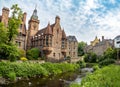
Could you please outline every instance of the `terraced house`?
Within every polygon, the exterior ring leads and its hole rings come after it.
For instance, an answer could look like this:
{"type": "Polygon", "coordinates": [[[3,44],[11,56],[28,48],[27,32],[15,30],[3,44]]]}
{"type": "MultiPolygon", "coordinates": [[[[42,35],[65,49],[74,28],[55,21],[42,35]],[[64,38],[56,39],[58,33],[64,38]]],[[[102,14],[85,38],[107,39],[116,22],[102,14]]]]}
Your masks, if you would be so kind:
{"type": "MultiPolygon", "coordinates": [[[[26,13],[23,14],[22,22],[18,30],[19,32],[19,34],[16,39],[15,42],[18,43],[18,47],[23,48],[21,49],[27,50],[33,48],[39,48],[41,57],[45,56],[48,61],[58,61],[63,60],[68,56],[70,56],[72,58],[77,58],[77,52],[78,44],[77,40],[75,36],[69,36],[67,37],[65,32],[63,28],[61,28],[60,21],[60,17],[58,16],[55,17],[55,23],[52,24],[51,25],[49,21],[47,25],[45,28],[41,29],[39,29],[40,21],[38,18],[37,9],[35,8],[31,17],[28,23],[28,29],[26,29],[26,13]]],[[[3,8],[2,11],[2,16],[0,16],[0,21],[4,23],[7,27],[7,25],[9,18],[9,9],[7,8],[3,8]]]]}

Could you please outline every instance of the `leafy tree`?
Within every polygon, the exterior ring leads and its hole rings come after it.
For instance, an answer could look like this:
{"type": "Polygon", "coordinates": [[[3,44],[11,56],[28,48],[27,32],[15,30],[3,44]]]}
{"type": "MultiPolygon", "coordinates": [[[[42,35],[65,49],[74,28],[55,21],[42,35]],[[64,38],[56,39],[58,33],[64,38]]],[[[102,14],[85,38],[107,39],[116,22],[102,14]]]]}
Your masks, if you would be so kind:
{"type": "Polygon", "coordinates": [[[5,59],[9,59],[11,61],[15,61],[16,59],[19,55],[19,51],[16,45],[12,44],[6,45],[8,44],[1,44],[0,47],[0,58],[5,59]]]}
{"type": "Polygon", "coordinates": [[[78,54],[79,56],[83,56],[84,54],[84,49],[87,44],[86,43],[82,41],[83,42],[79,42],[78,45],[78,54]]]}
{"type": "Polygon", "coordinates": [[[6,43],[7,37],[7,28],[2,24],[4,23],[0,23],[0,33],[1,31],[0,38],[0,44],[6,43]]]}
{"type": "Polygon", "coordinates": [[[1,22],[0,25],[0,32],[2,32],[0,35],[0,58],[5,59],[9,59],[11,61],[15,61],[16,59],[19,55],[19,51],[17,47],[13,41],[15,38],[15,37],[18,33],[18,29],[21,23],[22,12],[20,8],[19,8],[17,4],[13,5],[11,9],[12,11],[12,15],[8,22],[8,27],[5,27],[1,22]]]}
{"type": "Polygon", "coordinates": [[[12,16],[9,20],[8,23],[8,39],[9,37],[8,42],[14,41],[13,40],[18,33],[18,29],[21,23],[22,15],[22,11],[18,6],[16,3],[15,6],[14,4],[11,8],[12,12],[12,16]]]}

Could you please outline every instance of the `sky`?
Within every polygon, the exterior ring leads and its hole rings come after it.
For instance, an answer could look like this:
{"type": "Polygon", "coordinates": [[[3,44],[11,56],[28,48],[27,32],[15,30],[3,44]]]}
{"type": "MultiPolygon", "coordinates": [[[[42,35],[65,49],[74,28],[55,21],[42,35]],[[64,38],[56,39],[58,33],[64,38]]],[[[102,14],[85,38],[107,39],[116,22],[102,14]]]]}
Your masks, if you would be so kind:
{"type": "Polygon", "coordinates": [[[2,12],[1,12],[3,7],[7,7],[9,8],[14,4],[18,4],[20,8],[21,8],[23,12],[27,12],[27,19],[26,23],[28,28],[28,22],[36,5],[37,10],[37,14],[39,18],[40,22],[40,26],[39,24],[40,29],[41,29],[47,26],[47,25],[49,21],[51,25],[52,24],[55,22],[55,18],[57,14],[60,18],[60,23],[62,28],[64,28],[64,32],[65,30],[67,36],[70,35],[75,35],[78,41],[78,42],[83,41],[88,43],[89,44],[96,36],[101,39],[102,35],[103,36],[107,39],[113,39],[118,35],[120,35],[120,0],[0,0],[0,14],[2,14],[2,12]]]}

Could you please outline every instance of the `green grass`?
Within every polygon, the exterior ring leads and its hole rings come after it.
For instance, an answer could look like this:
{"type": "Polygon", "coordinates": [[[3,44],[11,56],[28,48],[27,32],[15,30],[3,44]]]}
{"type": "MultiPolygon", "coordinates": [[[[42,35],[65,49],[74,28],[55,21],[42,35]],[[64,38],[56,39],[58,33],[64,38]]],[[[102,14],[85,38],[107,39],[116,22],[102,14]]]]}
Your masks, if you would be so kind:
{"type": "MultiPolygon", "coordinates": [[[[89,74],[84,78],[82,80],[81,85],[80,83],[79,87],[120,87],[120,66],[116,65],[111,65],[107,66],[102,68],[103,69],[96,70],[93,74],[89,74]]],[[[78,87],[78,84],[77,86],[73,84],[74,85],[69,86],[72,87],[78,87]]]]}

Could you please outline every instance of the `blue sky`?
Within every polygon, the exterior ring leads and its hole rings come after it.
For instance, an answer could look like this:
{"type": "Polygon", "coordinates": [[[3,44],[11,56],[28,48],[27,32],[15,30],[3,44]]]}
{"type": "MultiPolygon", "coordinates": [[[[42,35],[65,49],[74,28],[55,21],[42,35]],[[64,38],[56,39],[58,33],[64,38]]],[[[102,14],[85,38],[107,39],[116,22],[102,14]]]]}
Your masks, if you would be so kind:
{"type": "MultiPolygon", "coordinates": [[[[40,29],[47,26],[48,22],[52,23],[50,24],[54,23],[56,14],[57,15],[59,15],[61,19],[61,25],[64,29],[67,35],[74,35],[76,36],[78,41],[84,41],[88,43],[94,39],[96,35],[97,36],[101,39],[101,36],[105,36],[105,38],[109,39],[109,38],[113,39],[115,36],[120,35],[120,0],[0,0],[0,10],[2,10],[3,7],[7,7],[9,8],[14,4],[18,4],[19,6],[23,11],[23,12],[27,12],[27,20],[26,24],[28,25],[28,21],[30,18],[32,14],[36,4],[37,4],[38,18],[39,16],[40,24],[40,29]]],[[[0,12],[1,15],[1,11],[0,12]]]]}

